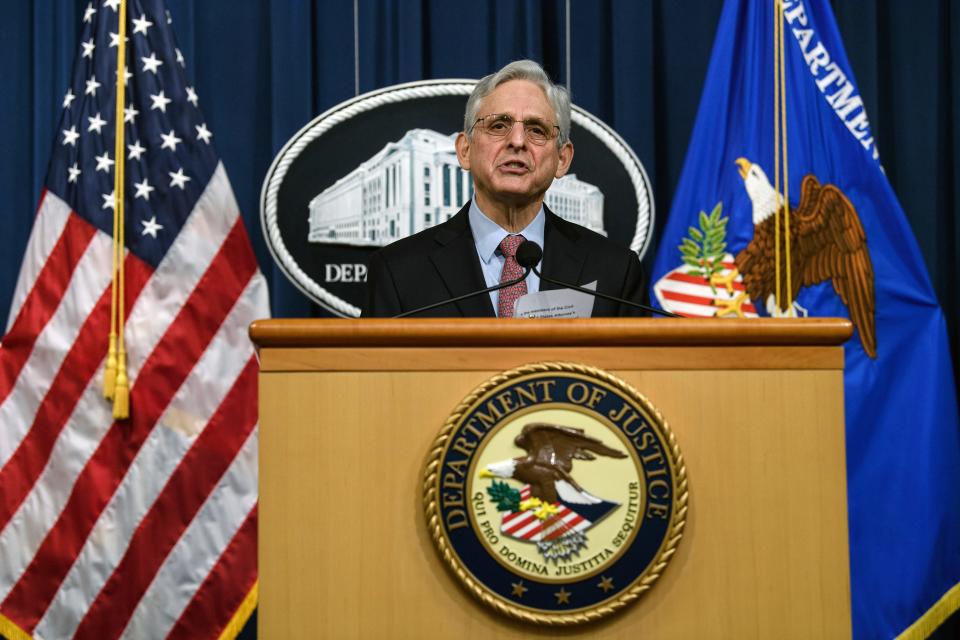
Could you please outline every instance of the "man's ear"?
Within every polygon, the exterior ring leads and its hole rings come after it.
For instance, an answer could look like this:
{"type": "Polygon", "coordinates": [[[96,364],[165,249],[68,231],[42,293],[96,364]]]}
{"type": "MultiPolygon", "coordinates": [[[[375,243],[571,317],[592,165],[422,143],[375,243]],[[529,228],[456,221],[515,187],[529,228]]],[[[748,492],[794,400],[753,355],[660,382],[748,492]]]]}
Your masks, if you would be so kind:
{"type": "Polygon", "coordinates": [[[468,137],[464,132],[460,132],[457,137],[455,142],[455,146],[458,159],[461,168],[468,171],[470,170],[470,161],[469,157],[470,141],[468,137]]]}
{"type": "Polygon", "coordinates": [[[569,169],[573,159],[574,149],[572,142],[566,142],[559,150],[559,161],[556,173],[555,174],[555,178],[563,177],[569,169]]]}

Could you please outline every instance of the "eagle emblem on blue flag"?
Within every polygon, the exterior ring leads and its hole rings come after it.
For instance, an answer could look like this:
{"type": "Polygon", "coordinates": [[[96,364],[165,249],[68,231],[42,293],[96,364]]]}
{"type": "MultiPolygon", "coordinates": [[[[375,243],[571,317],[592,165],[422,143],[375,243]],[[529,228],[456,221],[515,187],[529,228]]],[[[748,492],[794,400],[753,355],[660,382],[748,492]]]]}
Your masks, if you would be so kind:
{"type": "Polygon", "coordinates": [[[855,208],[838,186],[822,183],[812,174],[805,175],[802,180],[800,201],[784,216],[784,197],[776,191],[761,167],[744,158],[735,160],[752,204],[753,238],[736,257],[736,268],[743,276],[745,288],[750,297],[763,303],[770,316],[807,316],[807,311],[796,302],[801,288],[829,281],[848,310],[864,349],[871,358],[876,358],[874,272],[863,227],[855,208]],[[789,220],[789,245],[793,251],[787,252],[787,235],[781,227],[779,234],[779,255],[789,256],[788,268],[780,270],[780,289],[790,292],[777,303],[775,293],[777,287],[775,267],[778,231],[774,228],[778,217],[789,220]]]}
{"type": "Polygon", "coordinates": [[[811,173],[802,179],[800,200],[786,212],[784,198],[774,187],[760,166],[742,157],[735,160],[752,207],[753,238],[734,256],[727,252],[726,218],[720,217],[722,202],[709,215],[701,213],[698,227],[688,227],[689,235],[679,247],[682,265],[664,275],[654,285],[654,293],[663,308],[681,315],[711,317],[757,317],[756,303],[771,317],[806,317],[809,311],[796,302],[802,288],[829,281],[848,310],[865,352],[872,358],[876,358],[874,271],[863,226],[854,206],[840,188],[832,184],[823,184],[811,173]],[[784,267],[776,269],[778,258],[784,267]],[[789,237],[785,230],[789,220],[789,237]]]}

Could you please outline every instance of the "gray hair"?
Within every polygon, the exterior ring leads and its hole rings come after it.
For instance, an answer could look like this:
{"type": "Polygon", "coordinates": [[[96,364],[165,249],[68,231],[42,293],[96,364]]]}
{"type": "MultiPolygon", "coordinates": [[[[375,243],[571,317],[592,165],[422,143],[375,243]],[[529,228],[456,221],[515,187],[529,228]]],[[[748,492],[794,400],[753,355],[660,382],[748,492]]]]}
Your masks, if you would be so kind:
{"type": "Polygon", "coordinates": [[[464,131],[467,136],[471,136],[471,130],[478,116],[480,102],[500,85],[512,80],[524,80],[534,83],[543,90],[555,114],[560,131],[557,142],[558,147],[569,141],[571,115],[571,104],[568,90],[560,85],[553,83],[540,65],[532,60],[519,60],[508,64],[498,71],[479,80],[470,95],[466,105],[464,123],[464,131]]]}

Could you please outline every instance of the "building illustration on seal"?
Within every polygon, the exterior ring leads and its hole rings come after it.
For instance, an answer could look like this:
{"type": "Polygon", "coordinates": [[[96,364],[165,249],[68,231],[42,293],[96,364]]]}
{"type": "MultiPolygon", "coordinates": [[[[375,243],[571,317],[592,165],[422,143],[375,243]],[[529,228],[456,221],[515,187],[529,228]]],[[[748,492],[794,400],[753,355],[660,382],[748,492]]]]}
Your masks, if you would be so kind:
{"type": "MultiPolygon", "coordinates": [[[[311,243],[382,246],[450,219],[473,194],[471,174],[459,167],[454,146],[456,134],[446,135],[427,129],[412,129],[397,141],[388,143],[377,153],[313,198],[309,204],[309,226],[308,239],[311,243]]],[[[545,197],[545,205],[560,217],[606,235],[603,225],[603,194],[598,187],[579,180],[574,173],[554,181],[545,197]]]]}

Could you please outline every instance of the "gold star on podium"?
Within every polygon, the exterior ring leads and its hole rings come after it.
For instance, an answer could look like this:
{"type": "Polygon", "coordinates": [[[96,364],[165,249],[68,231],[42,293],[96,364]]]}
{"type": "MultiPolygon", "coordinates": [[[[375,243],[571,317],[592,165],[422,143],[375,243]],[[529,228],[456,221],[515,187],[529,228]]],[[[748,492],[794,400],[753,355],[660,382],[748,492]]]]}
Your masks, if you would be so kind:
{"type": "Polygon", "coordinates": [[[522,598],[525,592],[529,589],[523,585],[523,580],[517,583],[511,583],[512,589],[512,594],[518,598],[522,598]]]}
{"type": "Polygon", "coordinates": [[[612,578],[602,576],[601,581],[596,586],[601,589],[606,593],[614,589],[612,578]]]}
{"type": "Polygon", "coordinates": [[[570,600],[571,593],[566,591],[562,586],[560,592],[554,592],[557,599],[557,604],[569,604],[570,600]]]}

